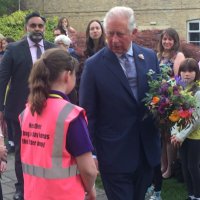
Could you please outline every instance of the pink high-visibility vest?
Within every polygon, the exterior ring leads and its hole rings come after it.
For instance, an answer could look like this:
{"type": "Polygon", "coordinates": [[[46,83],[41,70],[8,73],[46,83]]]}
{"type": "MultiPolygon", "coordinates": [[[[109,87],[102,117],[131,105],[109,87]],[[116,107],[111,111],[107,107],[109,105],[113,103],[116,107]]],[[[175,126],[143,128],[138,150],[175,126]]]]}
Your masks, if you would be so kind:
{"type": "Polygon", "coordinates": [[[24,182],[24,200],[84,200],[85,196],[84,188],[77,167],[75,160],[66,149],[66,141],[69,125],[81,112],[85,113],[83,109],[68,102],[63,99],[53,98],[48,98],[46,107],[45,107],[41,115],[34,114],[34,117],[31,113],[28,104],[23,112],[19,116],[22,131],[21,146],[21,158],[23,170],[24,182]]]}

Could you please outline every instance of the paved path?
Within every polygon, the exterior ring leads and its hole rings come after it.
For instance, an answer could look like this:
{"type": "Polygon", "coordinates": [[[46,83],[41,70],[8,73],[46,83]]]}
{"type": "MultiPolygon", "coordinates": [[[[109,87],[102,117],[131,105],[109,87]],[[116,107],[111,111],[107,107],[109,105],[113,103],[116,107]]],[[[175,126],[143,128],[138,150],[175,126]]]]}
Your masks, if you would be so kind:
{"type": "MultiPolygon", "coordinates": [[[[12,154],[10,155],[8,155],[8,168],[6,172],[2,175],[2,179],[1,181],[3,193],[4,200],[13,200],[13,196],[15,191],[15,189],[14,185],[16,181],[16,178],[14,168],[14,155],[12,154]]],[[[107,199],[103,190],[99,189],[97,189],[97,200],[107,200],[107,199]]]]}

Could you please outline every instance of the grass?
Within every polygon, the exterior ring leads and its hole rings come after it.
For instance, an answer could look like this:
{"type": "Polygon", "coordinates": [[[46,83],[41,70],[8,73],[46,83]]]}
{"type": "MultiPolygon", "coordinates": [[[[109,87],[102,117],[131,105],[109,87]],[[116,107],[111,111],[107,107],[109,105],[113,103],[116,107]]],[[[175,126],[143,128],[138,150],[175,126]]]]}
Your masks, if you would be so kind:
{"type": "Polygon", "coordinates": [[[95,183],[96,187],[103,189],[103,187],[101,179],[99,175],[98,175],[95,183]]]}
{"type": "MultiPolygon", "coordinates": [[[[182,200],[186,199],[187,195],[185,185],[182,183],[177,182],[177,180],[172,178],[170,179],[164,180],[163,183],[162,191],[162,195],[161,195],[163,200],[182,200]]],[[[99,175],[96,182],[96,186],[99,188],[103,189],[103,186],[100,178],[99,175]]]]}
{"type": "Polygon", "coordinates": [[[172,178],[173,179],[168,179],[163,181],[162,194],[162,196],[161,194],[163,200],[183,200],[187,198],[187,194],[185,185],[182,183],[177,182],[177,180],[172,178]]]}

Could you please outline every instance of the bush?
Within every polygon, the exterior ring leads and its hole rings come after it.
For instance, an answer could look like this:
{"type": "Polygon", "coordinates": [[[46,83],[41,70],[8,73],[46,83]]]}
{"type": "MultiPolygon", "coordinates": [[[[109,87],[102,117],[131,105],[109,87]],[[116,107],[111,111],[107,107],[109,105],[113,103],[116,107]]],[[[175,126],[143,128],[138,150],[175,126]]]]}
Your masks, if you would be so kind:
{"type": "Polygon", "coordinates": [[[2,15],[7,14],[9,13],[9,14],[17,10],[18,10],[19,6],[18,8],[18,0],[0,0],[0,6],[1,4],[0,9],[0,16],[4,16],[2,15]]]}
{"type": "MultiPolygon", "coordinates": [[[[21,39],[26,33],[24,27],[24,22],[25,16],[29,13],[33,11],[29,10],[26,10],[28,11],[17,11],[13,13],[10,15],[5,15],[1,17],[0,18],[0,33],[4,35],[6,37],[11,37],[16,40],[16,41],[21,39]]],[[[45,33],[45,39],[50,40],[48,41],[53,41],[53,34],[52,32],[54,27],[57,25],[58,17],[53,17],[51,18],[47,18],[46,28],[45,33]]]]}
{"type": "MultiPolygon", "coordinates": [[[[162,32],[162,30],[158,30],[154,29],[156,30],[148,30],[138,31],[135,36],[134,38],[134,42],[145,47],[151,48],[152,49],[156,51],[157,51],[157,48],[161,32],[162,32]]],[[[186,58],[193,58],[198,61],[200,60],[200,47],[196,45],[189,43],[188,43],[183,39],[181,37],[180,42],[180,51],[182,51],[186,58]]]]}
{"type": "MultiPolygon", "coordinates": [[[[16,40],[16,41],[21,39],[26,33],[24,29],[24,19],[27,14],[33,11],[29,10],[25,10],[27,11],[17,11],[13,13],[10,15],[5,15],[1,17],[0,18],[0,33],[4,35],[6,37],[11,37],[16,40]]],[[[140,45],[151,48],[157,51],[157,46],[160,35],[162,31],[163,30],[158,30],[154,29],[156,30],[150,30],[138,31],[134,37],[134,42],[140,45]]],[[[185,40],[181,40],[181,49],[185,55],[187,57],[191,57],[199,61],[200,55],[200,47],[192,44],[186,43],[186,41],[185,40]]],[[[53,17],[47,17],[46,27],[45,32],[45,39],[52,42],[54,41],[53,30],[57,25],[58,19],[57,15],[53,17]]],[[[85,48],[85,32],[80,34],[80,31],[77,35],[76,50],[78,54],[82,55],[85,48]]]]}

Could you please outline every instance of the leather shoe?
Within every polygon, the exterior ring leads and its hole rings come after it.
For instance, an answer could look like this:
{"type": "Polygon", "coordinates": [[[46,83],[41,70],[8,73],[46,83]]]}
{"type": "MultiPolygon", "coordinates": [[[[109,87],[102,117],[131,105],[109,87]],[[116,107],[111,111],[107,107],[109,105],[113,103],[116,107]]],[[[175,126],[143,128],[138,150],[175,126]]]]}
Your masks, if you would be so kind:
{"type": "Polygon", "coordinates": [[[24,200],[22,192],[18,191],[14,194],[13,199],[14,200],[24,200]]]}

